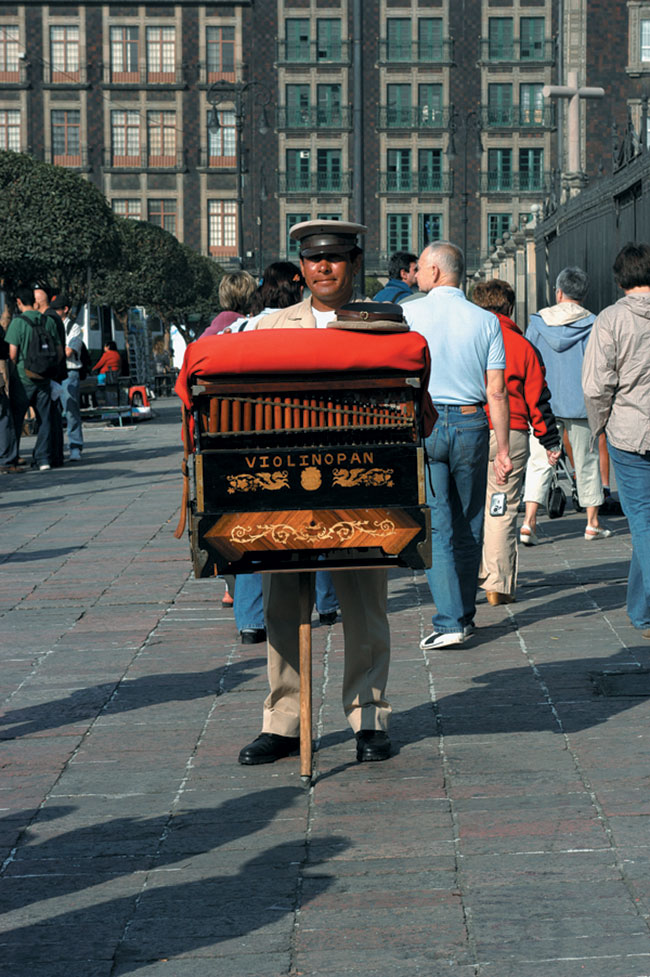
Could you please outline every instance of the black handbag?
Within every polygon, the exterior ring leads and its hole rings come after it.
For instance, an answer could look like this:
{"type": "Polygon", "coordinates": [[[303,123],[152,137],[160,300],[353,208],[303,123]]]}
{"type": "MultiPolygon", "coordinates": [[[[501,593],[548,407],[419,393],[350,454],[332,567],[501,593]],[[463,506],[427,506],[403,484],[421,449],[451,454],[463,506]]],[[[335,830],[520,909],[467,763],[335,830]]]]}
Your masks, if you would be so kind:
{"type": "Polygon", "coordinates": [[[548,491],[546,502],[547,513],[550,519],[560,518],[563,514],[566,506],[566,497],[564,492],[558,482],[557,473],[553,471],[548,491]]]}

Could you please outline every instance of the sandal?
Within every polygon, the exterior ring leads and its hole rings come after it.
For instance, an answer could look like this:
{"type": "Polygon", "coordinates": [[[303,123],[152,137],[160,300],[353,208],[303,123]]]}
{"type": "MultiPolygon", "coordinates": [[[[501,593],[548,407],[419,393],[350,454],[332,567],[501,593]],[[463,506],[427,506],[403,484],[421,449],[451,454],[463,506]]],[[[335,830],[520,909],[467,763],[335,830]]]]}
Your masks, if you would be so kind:
{"type": "Polygon", "coordinates": [[[519,536],[519,540],[522,545],[529,546],[538,545],[539,539],[536,533],[529,525],[524,523],[521,527],[519,536]]]}
{"type": "Polygon", "coordinates": [[[612,534],[610,530],[600,527],[595,527],[587,526],[584,533],[584,539],[590,541],[610,537],[612,534]]]}

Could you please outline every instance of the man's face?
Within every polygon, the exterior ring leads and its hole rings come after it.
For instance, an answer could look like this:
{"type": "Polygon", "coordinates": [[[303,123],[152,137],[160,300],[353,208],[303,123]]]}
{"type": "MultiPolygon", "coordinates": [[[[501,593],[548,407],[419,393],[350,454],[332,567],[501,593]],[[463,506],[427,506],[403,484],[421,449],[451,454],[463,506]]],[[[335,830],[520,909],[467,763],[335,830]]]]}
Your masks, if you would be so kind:
{"type": "Polygon", "coordinates": [[[48,308],[49,300],[46,292],[40,288],[34,288],[34,306],[38,311],[43,312],[48,308]]]}
{"type": "Polygon", "coordinates": [[[353,289],[354,275],[359,265],[361,255],[354,262],[350,261],[349,255],[345,253],[339,254],[325,254],[307,258],[300,258],[301,268],[307,287],[312,292],[312,302],[315,308],[321,311],[338,309],[350,299],[353,289]]]}
{"type": "Polygon", "coordinates": [[[429,292],[433,287],[434,283],[433,266],[431,258],[425,250],[420,256],[418,260],[417,267],[416,279],[419,290],[425,292],[429,292]]]}
{"type": "Polygon", "coordinates": [[[417,281],[417,266],[416,262],[411,262],[408,271],[402,270],[401,275],[403,280],[409,287],[413,287],[417,281]]]}

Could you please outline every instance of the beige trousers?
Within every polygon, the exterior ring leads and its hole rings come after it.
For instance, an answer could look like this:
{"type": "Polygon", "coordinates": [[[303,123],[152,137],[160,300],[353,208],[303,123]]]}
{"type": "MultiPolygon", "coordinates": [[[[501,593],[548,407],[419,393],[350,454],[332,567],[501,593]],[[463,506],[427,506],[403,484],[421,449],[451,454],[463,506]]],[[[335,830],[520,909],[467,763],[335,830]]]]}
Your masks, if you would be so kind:
{"type": "MultiPolygon", "coordinates": [[[[604,498],[600,470],[598,444],[592,449],[590,444],[591,434],[588,421],[582,418],[575,419],[555,417],[560,438],[567,431],[573,454],[575,472],[580,506],[585,508],[602,505],[604,498]]],[[[526,502],[536,502],[544,506],[551,480],[552,468],[548,462],[545,450],[536,438],[532,438],[530,457],[527,467],[524,498],[526,502]]]]}
{"type": "MultiPolygon", "coordinates": [[[[356,732],[362,729],[387,729],[391,708],[385,697],[390,659],[390,635],[387,614],[387,571],[382,569],[332,571],[332,577],[342,613],[345,651],[342,699],[345,713],[351,727],[356,732]]],[[[268,639],[268,676],[270,692],[265,701],[263,715],[263,731],[288,736],[299,736],[299,621],[298,574],[287,573],[267,573],[262,576],[265,619],[268,639]]]]}
{"type": "Polygon", "coordinates": [[[488,591],[494,591],[515,596],[518,562],[517,531],[517,509],[529,454],[529,436],[527,432],[510,429],[510,455],[513,465],[513,469],[505,486],[497,484],[493,464],[497,448],[495,433],[490,431],[490,451],[487,482],[482,559],[479,574],[479,586],[488,591]],[[489,512],[491,496],[496,492],[506,492],[507,512],[502,516],[491,516],[489,512]]]}

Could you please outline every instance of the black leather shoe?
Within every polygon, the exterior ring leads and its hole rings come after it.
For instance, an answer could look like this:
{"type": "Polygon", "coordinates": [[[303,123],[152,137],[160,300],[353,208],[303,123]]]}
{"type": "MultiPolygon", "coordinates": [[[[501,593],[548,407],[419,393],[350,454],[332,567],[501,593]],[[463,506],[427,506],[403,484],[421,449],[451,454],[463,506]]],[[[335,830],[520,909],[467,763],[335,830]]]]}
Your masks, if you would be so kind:
{"type": "Polygon", "coordinates": [[[357,761],[362,762],[382,761],[390,758],[391,746],[391,742],[386,732],[379,730],[362,730],[355,734],[357,742],[357,761]]]}
{"type": "Polygon", "coordinates": [[[329,612],[320,613],[319,616],[320,623],[327,625],[333,625],[337,620],[338,612],[335,610],[329,612]]]}
{"type": "Polygon", "coordinates": [[[300,743],[299,737],[288,737],[270,733],[261,733],[254,741],[242,749],[238,759],[240,764],[251,765],[270,763],[287,756],[294,755],[299,751],[300,743]]]}
{"type": "Polygon", "coordinates": [[[267,636],[265,629],[245,629],[240,632],[242,644],[246,644],[248,645],[260,643],[266,641],[267,636]]]}

